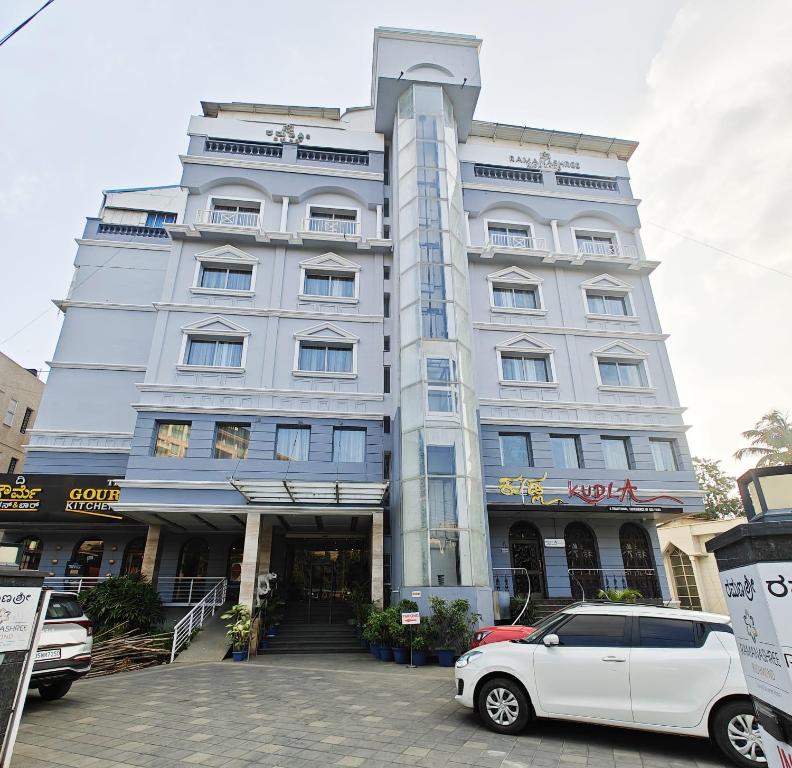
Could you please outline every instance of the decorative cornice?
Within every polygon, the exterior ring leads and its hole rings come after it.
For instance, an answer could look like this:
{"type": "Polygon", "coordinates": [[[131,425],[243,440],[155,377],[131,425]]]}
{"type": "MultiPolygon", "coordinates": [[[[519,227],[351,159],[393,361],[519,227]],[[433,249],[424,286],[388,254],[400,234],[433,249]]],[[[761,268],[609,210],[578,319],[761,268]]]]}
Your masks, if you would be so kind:
{"type": "Polygon", "coordinates": [[[517,399],[482,398],[479,402],[481,406],[498,407],[530,407],[577,410],[584,409],[589,410],[618,411],[669,414],[683,414],[687,409],[683,407],[655,405],[642,405],[636,404],[622,405],[610,403],[606,404],[586,402],[540,401],[529,401],[517,399]]]}
{"type": "MultiPolygon", "coordinates": [[[[665,432],[685,432],[690,429],[690,425],[645,425],[628,422],[602,422],[559,419],[517,418],[509,416],[496,417],[483,415],[479,418],[482,424],[506,425],[555,428],[560,427],[569,427],[578,429],[614,430],[627,431],[647,431],[660,433],[665,432]]],[[[552,407],[553,403],[542,403],[546,407],[552,407]]]]}
{"type": "Polygon", "coordinates": [[[78,437],[99,438],[130,439],[133,437],[133,433],[129,432],[81,431],[83,430],[68,430],[38,429],[28,429],[28,434],[32,436],[43,435],[58,435],[68,437],[73,436],[78,437]]]}
{"type": "Polygon", "coordinates": [[[358,171],[347,169],[320,168],[312,166],[304,166],[291,164],[246,160],[241,160],[233,158],[212,158],[203,156],[185,155],[180,155],[179,158],[182,164],[191,164],[243,168],[259,170],[267,170],[290,173],[358,179],[372,181],[384,182],[384,174],[380,172],[364,171],[358,171]]]}
{"type": "MultiPolygon", "coordinates": [[[[161,404],[137,403],[129,406],[139,412],[160,412],[189,414],[198,412],[202,413],[223,415],[236,414],[292,417],[299,416],[314,418],[337,418],[378,421],[382,421],[385,415],[384,413],[371,413],[361,414],[356,412],[342,411],[312,411],[301,408],[290,409],[282,408],[260,408],[229,406],[216,407],[195,405],[187,406],[177,406],[161,404]]],[[[346,399],[356,399],[353,395],[346,399]]]]}
{"type": "Polygon", "coordinates": [[[75,238],[75,242],[79,245],[84,245],[119,248],[128,248],[141,250],[164,251],[170,251],[172,245],[162,245],[145,242],[140,243],[136,242],[115,240],[75,238]]]}
{"type": "Polygon", "coordinates": [[[280,317],[297,319],[316,320],[323,322],[343,322],[347,321],[371,323],[381,323],[384,319],[384,315],[366,315],[358,314],[310,312],[280,308],[226,307],[219,305],[185,304],[172,302],[154,302],[153,307],[159,311],[190,312],[190,313],[207,312],[214,314],[223,314],[268,317],[280,317]]]}
{"type": "Polygon", "coordinates": [[[55,305],[62,310],[72,307],[77,308],[104,309],[128,311],[155,312],[155,308],[153,304],[127,304],[108,302],[77,301],[68,299],[62,299],[60,300],[54,300],[55,305]]]}
{"type": "Polygon", "coordinates": [[[25,446],[25,451],[29,453],[32,452],[52,452],[75,453],[130,453],[130,447],[108,447],[86,446],[66,446],[40,445],[29,445],[25,446]]]}
{"type": "Polygon", "coordinates": [[[141,372],[145,372],[148,368],[144,365],[135,365],[115,364],[95,363],[60,361],[47,361],[47,365],[52,369],[56,368],[67,369],[92,370],[120,371],[141,372]]]}
{"type": "Polygon", "coordinates": [[[669,338],[669,334],[645,332],[592,329],[573,327],[531,325],[527,323],[523,325],[477,321],[473,323],[473,327],[478,330],[483,330],[517,332],[536,334],[546,333],[560,335],[612,338],[616,340],[620,338],[626,338],[653,341],[664,341],[669,338]]]}
{"type": "Polygon", "coordinates": [[[499,186],[482,182],[463,182],[463,189],[467,189],[532,196],[574,200],[579,201],[632,206],[636,207],[641,203],[641,199],[629,198],[604,199],[601,197],[570,193],[561,193],[544,190],[535,190],[519,189],[512,187],[499,186]]]}
{"type": "Polygon", "coordinates": [[[261,395],[270,396],[345,400],[351,399],[363,401],[384,401],[384,395],[379,393],[371,393],[361,392],[347,393],[292,389],[286,390],[244,387],[222,387],[218,386],[206,387],[201,386],[160,383],[140,383],[135,385],[139,391],[193,394],[213,394],[251,396],[257,396],[261,395]]]}

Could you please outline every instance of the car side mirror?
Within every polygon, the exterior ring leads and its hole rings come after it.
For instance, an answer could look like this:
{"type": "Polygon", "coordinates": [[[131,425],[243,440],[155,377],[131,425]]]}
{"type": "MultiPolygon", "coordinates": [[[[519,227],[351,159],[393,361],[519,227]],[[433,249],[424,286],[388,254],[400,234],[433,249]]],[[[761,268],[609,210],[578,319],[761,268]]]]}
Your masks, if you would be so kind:
{"type": "Polygon", "coordinates": [[[547,634],[543,639],[543,644],[547,647],[552,647],[559,646],[560,642],[559,638],[557,634],[547,634]]]}

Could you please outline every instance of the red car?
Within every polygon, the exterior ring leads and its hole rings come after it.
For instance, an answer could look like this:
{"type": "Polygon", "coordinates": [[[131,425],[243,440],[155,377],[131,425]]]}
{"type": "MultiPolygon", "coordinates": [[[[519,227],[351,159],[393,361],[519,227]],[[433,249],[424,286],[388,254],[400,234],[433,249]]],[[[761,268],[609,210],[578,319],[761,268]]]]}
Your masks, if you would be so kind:
{"type": "Polygon", "coordinates": [[[529,626],[519,625],[498,625],[496,626],[484,627],[475,632],[471,648],[475,648],[479,646],[497,642],[522,639],[534,632],[534,628],[529,626]]]}

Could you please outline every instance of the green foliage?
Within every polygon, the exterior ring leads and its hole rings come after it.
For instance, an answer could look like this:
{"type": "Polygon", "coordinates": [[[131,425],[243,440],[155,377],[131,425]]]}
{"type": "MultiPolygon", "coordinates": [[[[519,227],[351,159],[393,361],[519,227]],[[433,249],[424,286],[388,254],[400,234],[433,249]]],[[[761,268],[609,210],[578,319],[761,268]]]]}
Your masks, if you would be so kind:
{"type": "Polygon", "coordinates": [[[127,632],[133,630],[145,633],[162,624],[164,617],[162,600],[155,587],[140,574],[107,579],[88,590],[80,593],[79,598],[86,615],[92,620],[95,634],[115,630],[127,632]]]}
{"type": "MultiPolygon", "coordinates": [[[[510,601],[510,614],[513,621],[519,617],[526,603],[526,595],[514,595],[510,601]]],[[[528,606],[525,610],[520,619],[520,625],[531,626],[536,622],[536,606],[533,601],[529,601],[528,606]]]]}
{"type": "Polygon", "coordinates": [[[363,626],[363,638],[372,645],[385,645],[385,640],[387,637],[387,618],[384,611],[374,607],[370,612],[363,626]]]}
{"type": "Polygon", "coordinates": [[[626,588],[624,589],[617,589],[599,590],[598,597],[612,602],[631,603],[643,597],[641,592],[632,588],[626,588]]]}
{"type": "Polygon", "coordinates": [[[283,617],[285,610],[285,599],[271,595],[262,600],[260,611],[260,616],[263,627],[269,627],[280,622],[283,617]]]}
{"type": "Polygon", "coordinates": [[[366,621],[373,610],[378,607],[370,600],[369,592],[357,587],[352,591],[351,596],[355,625],[361,628],[365,626],[366,621]]]}
{"type": "Polygon", "coordinates": [[[422,617],[422,623],[413,627],[412,646],[414,650],[429,650],[431,646],[431,635],[426,621],[422,617]]]}
{"type": "Polygon", "coordinates": [[[434,646],[435,650],[453,650],[458,653],[462,653],[469,648],[476,623],[481,618],[480,614],[470,614],[470,603],[464,599],[459,599],[449,602],[437,596],[431,596],[429,600],[432,613],[428,620],[428,631],[434,646]]]}
{"type": "Polygon", "coordinates": [[[405,599],[401,600],[398,604],[397,609],[399,613],[412,612],[418,612],[419,608],[417,603],[410,599],[405,599]]]}
{"type": "Polygon", "coordinates": [[[243,650],[248,647],[251,629],[251,617],[249,609],[244,604],[236,604],[230,608],[227,612],[221,615],[221,619],[230,621],[226,626],[228,630],[226,634],[232,642],[232,646],[235,651],[243,650]]]}
{"type": "Polygon", "coordinates": [[[705,516],[710,519],[731,518],[745,514],[740,499],[735,495],[736,487],[736,480],[727,474],[719,467],[720,461],[694,457],[693,464],[699,485],[704,493],[705,516]]]}
{"type": "Polygon", "coordinates": [[[743,437],[750,445],[735,452],[734,457],[739,460],[748,457],[759,457],[756,466],[759,468],[792,464],[792,422],[787,414],[783,414],[777,409],[773,409],[766,414],[750,429],[742,433],[743,437]]]}

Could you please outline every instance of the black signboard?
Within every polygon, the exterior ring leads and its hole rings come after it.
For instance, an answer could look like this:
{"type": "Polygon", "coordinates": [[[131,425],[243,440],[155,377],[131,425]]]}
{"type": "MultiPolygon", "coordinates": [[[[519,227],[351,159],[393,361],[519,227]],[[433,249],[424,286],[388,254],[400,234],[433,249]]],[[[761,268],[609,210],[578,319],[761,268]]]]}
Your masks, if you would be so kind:
{"type": "Polygon", "coordinates": [[[43,521],[57,522],[82,518],[94,518],[95,522],[124,520],[123,516],[113,510],[113,503],[120,501],[120,490],[110,476],[98,475],[0,474],[0,526],[4,520],[20,521],[28,518],[43,521]]]}

